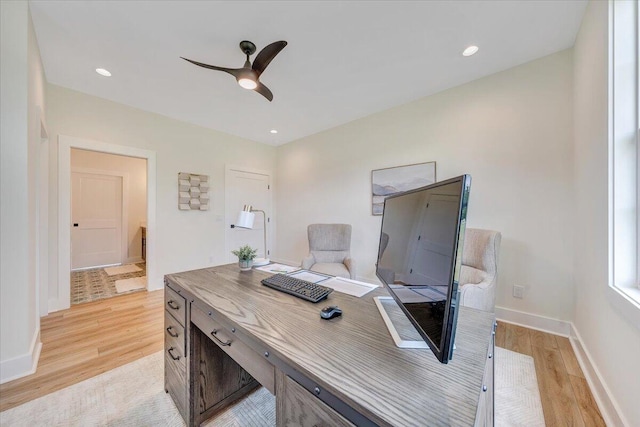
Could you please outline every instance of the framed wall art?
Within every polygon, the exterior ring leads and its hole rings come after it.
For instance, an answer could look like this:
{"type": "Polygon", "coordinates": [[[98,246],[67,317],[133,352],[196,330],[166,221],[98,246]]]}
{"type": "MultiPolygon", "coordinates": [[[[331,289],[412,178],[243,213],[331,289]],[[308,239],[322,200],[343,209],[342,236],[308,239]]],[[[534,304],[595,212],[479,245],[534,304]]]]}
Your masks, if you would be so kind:
{"type": "Polygon", "coordinates": [[[423,163],[380,169],[372,170],[371,180],[372,184],[372,215],[383,215],[384,200],[391,195],[425,186],[436,182],[436,162],[427,162],[423,163]]]}

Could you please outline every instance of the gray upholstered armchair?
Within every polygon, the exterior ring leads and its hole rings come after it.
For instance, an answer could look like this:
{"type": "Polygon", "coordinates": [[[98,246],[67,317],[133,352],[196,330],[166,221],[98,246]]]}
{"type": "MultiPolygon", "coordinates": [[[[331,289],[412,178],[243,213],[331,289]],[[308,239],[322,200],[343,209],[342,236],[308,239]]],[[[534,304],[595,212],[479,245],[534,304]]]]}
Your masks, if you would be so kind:
{"type": "Polygon", "coordinates": [[[308,226],[309,255],[303,259],[301,268],[340,277],[355,279],[356,275],[354,263],[350,256],[351,231],[352,229],[351,225],[345,224],[312,224],[308,226]]]}
{"type": "Polygon", "coordinates": [[[461,305],[487,311],[493,312],[495,304],[495,290],[497,283],[497,267],[501,238],[501,234],[495,231],[467,228],[465,234],[459,285],[461,305]]]}

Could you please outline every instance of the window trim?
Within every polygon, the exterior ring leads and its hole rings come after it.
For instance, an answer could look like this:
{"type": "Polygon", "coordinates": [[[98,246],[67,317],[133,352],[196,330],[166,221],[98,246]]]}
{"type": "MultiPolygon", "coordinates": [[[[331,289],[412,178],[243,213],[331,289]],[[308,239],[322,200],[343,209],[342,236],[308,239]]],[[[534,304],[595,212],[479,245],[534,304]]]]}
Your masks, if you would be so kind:
{"type": "MultiPolygon", "coordinates": [[[[612,306],[640,329],[640,146],[640,83],[639,78],[640,14],[637,2],[620,2],[609,0],[609,76],[608,80],[609,104],[608,124],[609,148],[609,283],[607,291],[607,298],[612,306]],[[634,7],[633,30],[635,37],[635,44],[632,48],[635,64],[630,84],[635,86],[633,99],[616,100],[616,90],[620,91],[615,81],[620,72],[616,65],[616,33],[615,20],[617,7],[634,7]],[[630,135],[628,117],[616,115],[616,106],[626,109],[630,104],[635,110],[631,120],[636,123],[632,130],[635,150],[634,165],[630,165],[621,153],[629,149],[629,145],[625,145],[624,135],[630,135]],[[627,172],[624,182],[628,182],[629,176],[633,180],[634,190],[616,183],[616,178],[627,172]],[[616,251],[620,254],[630,251],[635,253],[625,260],[619,254],[616,260],[616,251]],[[636,229],[631,234],[636,242],[630,242],[626,239],[631,228],[636,229]],[[630,209],[634,218],[628,218],[630,209]]],[[[618,49],[618,53],[628,54],[629,50],[625,52],[618,49]]],[[[625,80],[625,89],[629,80],[625,80]]]]}

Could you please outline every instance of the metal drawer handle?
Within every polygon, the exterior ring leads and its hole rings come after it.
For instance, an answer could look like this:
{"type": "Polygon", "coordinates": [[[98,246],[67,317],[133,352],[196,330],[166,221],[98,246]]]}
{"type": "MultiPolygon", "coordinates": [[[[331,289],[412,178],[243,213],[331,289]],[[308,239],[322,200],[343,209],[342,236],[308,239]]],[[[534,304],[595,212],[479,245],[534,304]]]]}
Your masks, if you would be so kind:
{"type": "Polygon", "coordinates": [[[175,359],[176,361],[180,359],[180,356],[176,356],[171,352],[175,349],[172,347],[168,349],[168,352],[174,361],[175,359]]]}
{"type": "Polygon", "coordinates": [[[173,328],[173,326],[168,326],[170,327],[166,328],[168,334],[172,337],[176,338],[180,335],[177,332],[175,333],[172,332],[173,328]]]}
{"type": "Polygon", "coordinates": [[[175,310],[177,310],[181,307],[179,305],[172,300],[169,300],[167,303],[167,305],[171,308],[175,310]]]}
{"type": "Polygon", "coordinates": [[[231,340],[224,342],[219,339],[216,334],[217,334],[218,330],[216,329],[214,329],[211,333],[212,337],[216,339],[222,346],[230,346],[232,342],[231,340]]]}

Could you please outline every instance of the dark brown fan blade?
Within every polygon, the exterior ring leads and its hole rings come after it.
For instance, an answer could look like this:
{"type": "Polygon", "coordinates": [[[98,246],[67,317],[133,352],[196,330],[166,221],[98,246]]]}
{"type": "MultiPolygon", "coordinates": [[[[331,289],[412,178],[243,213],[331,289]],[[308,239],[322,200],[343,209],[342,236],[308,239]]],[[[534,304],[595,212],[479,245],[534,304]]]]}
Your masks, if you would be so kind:
{"type": "Polygon", "coordinates": [[[256,57],[253,63],[252,68],[260,75],[266,68],[276,55],[287,45],[287,41],[278,41],[273,43],[272,43],[261,50],[256,57]]]}
{"type": "Polygon", "coordinates": [[[266,98],[271,102],[273,99],[273,95],[271,91],[263,84],[259,82],[258,81],[257,86],[254,90],[262,95],[266,98]]]}
{"type": "Polygon", "coordinates": [[[221,67],[210,65],[195,61],[182,57],[180,58],[183,59],[195,65],[209,69],[221,71],[225,72],[234,76],[235,77],[237,77],[238,72],[243,69],[233,69],[221,67]]]}

